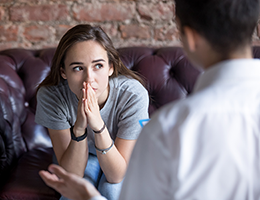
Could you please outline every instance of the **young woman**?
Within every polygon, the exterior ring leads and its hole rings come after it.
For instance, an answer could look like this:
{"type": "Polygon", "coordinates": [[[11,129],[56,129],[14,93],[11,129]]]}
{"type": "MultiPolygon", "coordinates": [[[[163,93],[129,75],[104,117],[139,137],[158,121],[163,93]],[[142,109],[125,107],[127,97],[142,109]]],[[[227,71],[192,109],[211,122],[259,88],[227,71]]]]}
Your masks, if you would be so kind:
{"type": "Polygon", "coordinates": [[[37,105],[35,121],[48,129],[52,142],[57,163],[69,172],[76,174],[89,180],[100,192],[104,196],[111,200],[117,199],[120,192],[121,186],[130,157],[137,138],[141,130],[139,120],[148,118],[148,103],[149,105],[148,93],[141,83],[142,81],[134,72],[126,68],[122,62],[110,39],[100,27],[95,27],[88,25],[77,25],[71,29],[62,37],[54,55],[50,73],[39,86],[37,97],[37,105]]]}

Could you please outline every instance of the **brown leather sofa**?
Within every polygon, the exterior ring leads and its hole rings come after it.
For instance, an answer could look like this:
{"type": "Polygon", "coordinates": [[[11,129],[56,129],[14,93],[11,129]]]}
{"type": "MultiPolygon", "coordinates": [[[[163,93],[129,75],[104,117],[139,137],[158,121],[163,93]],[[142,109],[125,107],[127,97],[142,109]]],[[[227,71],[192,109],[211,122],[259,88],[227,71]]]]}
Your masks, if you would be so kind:
{"type": "MultiPolygon", "coordinates": [[[[34,117],[36,105],[36,101],[35,94],[37,85],[41,82],[48,73],[50,69],[51,61],[56,49],[53,48],[49,49],[34,50],[18,49],[8,49],[0,52],[0,185],[0,200],[16,200],[25,199],[50,200],[59,199],[60,195],[55,191],[45,185],[38,175],[39,170],[44,169],[52,162],[52,158],[53,152],[51,142],[47,130],[34,122],[34,117]]],[[[186,58],[181,48],[177,47],[161,48],[129,47],[118,49],[120,53],[122,60],[127,67],[138,72],[145,78],[147,88],[151,98],[149,110],[150,116],[156,110],[167,103],[179,99],[184,98],[191,93],[195,82],[198,76],[201,72],[193,67],[186,58]]],[[[260,47],[253,47],[254,57],[260,58],[260,47]]]]}

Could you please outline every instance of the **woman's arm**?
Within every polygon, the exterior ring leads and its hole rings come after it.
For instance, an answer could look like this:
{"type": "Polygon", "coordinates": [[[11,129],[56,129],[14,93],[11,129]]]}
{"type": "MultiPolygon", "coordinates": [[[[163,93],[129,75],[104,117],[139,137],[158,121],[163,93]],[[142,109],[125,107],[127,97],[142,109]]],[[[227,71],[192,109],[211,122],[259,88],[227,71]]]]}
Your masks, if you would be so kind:
{"type": "MultiPolygon", "coordinates": [[[[117,137],[113,146],[106,154],[102,154],[100,151],[96,151],[99,162],[108,182],[113,183],[118,183],[122,181],[125,175],[126,170],[131,156],[132,151],[134,147],[136,140],[128,140],[122,139],[117,137]]],[[[95,144],[97,148],[101,149],[105,149],[109,147],[110,147],[112,141],[108,132],[106,128],[103,133],[99,134],[95,134],[95,144]],[[111,141],[108,144],[107,141],[111,141]]]]}
{"type": "Polygon", "coordinates": [[[52,142],[54,151],[58,161],[59,165],[69,172],[76,174],[82,177],[83,177],[85,168],[87,164],[88,156],[88,148],[87,137],[83,140],[78,142],[71,139],[70,129],[58,130],[48,129],[52,142]]]}
{"type": "MultiPolygon", "coordinates": [[[[88,144],[87,137],[81,141],[75,141],[71,139],[70,129],[58,130],[48,129],[52,142],[54,151],[57,158],[59,164],[66,170],[73,173],[83,177],[85,168],[87,164],[88,156],[88,144]]],[[[79,99],[77,113],[77,118],[74,126],[72,130],[75,136],[78,137],[84,134],[87,126],[87,119],[84,108],[86,96],[85,95],[85,88],[82,91],[82,98],[79,99]]]]}

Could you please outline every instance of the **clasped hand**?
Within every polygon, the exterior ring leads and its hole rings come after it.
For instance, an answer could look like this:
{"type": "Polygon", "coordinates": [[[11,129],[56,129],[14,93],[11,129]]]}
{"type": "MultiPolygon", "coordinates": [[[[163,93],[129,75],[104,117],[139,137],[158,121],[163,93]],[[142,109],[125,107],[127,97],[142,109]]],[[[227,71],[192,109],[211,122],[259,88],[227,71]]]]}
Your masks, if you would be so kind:
{"type": "Polygon", "coordinates": [[[103,125],[103,121],[100,114],[100,110],[95,92],[92,88],[89,83],[84,82],[83,85],[81,98],[79,98],[77,114],[77,118],[74,126],[74,130],[84,133],[87,126],[88,124],[92,130],[99,130],[103,125]]]}

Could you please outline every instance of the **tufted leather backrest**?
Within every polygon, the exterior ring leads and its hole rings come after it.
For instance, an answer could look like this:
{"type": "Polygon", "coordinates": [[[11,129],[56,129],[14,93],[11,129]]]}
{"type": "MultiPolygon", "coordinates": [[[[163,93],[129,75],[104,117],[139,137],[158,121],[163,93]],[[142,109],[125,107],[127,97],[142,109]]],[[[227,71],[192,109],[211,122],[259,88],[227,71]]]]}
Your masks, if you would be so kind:
{"type": "Polygon", "coordinates": [[[132,70],[136,71],[143,77],[146,82],[146,87],[148,91],[151,98],[150,99],[149,111],[150,115],[156,110],[162,106],[174,100],[186,97],[192,90],[196,79],[200,72],[192,66],[185,56],[182,49],[179,47],[172,47],[166,48],[156,49],[141,47],[135,47],[131,48],[124,48],[118,49],[122,60],[127,67],[132,70]]]}
{"type": "Polygon", "coordinates": [[[50,70],[51,61],[55,51],[55,49],[48,49],[33,51],[35,50],[15,49],[10,49],[0,52],[0,178],[10,166],[10,165],[25,152],[34,148],[47,147],[51,147],[51,142],[46,129],[34,122],[34,116],[36,105],[36,101],[35,94],[37,85],[43,80],[50,70]]]}
{"type": "MultiPolygon", "coordinates": [[[[51,61],[55,51],[55,47],[48,49],[35,50],[17,49],[9,49],[4,51],[0,51],[0,178],[11,164],[25,152],[33,149],[51,147],[51,142],[46,129],[34,122],[34,117],[36,105],[36,100],[35,95],[37,86],[46,76],[50,70],[51,61]]],[[[159,48],[158,49],[143,47],[130,47],[118,49],[122,60],[129,69],[139,72],[146,82],[146,86],[151,98],[149,109],[150,115],[156,110],[167,103],[181,98],[185,98],[192,90],[195,82],[200,72],[191,65],[185,56],[181,48],[177,47],[159,48]]],[[[260,47],[254,47],[254,56],[260,59],[260,47]]]]}

